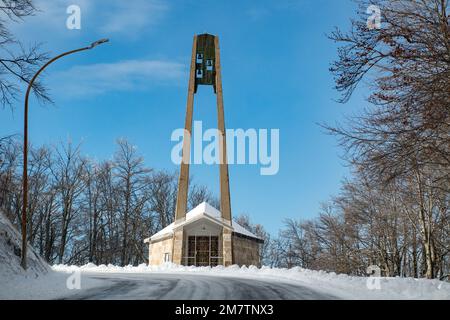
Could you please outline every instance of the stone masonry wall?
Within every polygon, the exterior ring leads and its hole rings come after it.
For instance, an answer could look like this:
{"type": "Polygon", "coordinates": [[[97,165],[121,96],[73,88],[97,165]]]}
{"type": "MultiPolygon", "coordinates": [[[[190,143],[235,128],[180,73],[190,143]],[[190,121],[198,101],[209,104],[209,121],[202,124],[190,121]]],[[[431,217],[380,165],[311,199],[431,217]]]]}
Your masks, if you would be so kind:
{"type": "Polygon", "coordinates": [[[150,244],[149,257],[149,265],[159,265],[163,263],[164,259],[165,253],[169,253],[169,259],[172,259],[172,250],[173,238],[171,237],[160,241],[156,242],[150,244]]]}
{"type": "Polygon", "coordinates": [[[223,228],[222,243],[222,247],[223,265],[225,266],[229,266],[233,264],[232,242],[232,231],[226,228],[223,228]]]}
{"type": "Polygon", "coordinates": [[[173,244],[173,253],[172,262],[179,265],[182,265],[184,253],[183,246],[183,241],[184,235],[183,228],[179,228],[179,229],[174,231],[173,244]]]}
{"type": "Polygon", "coordinates": [[[232,242],[233,244],[233,264],[251,266],[249,265],[260,266],[260,243],[254,240],[246,238],[241,237],[234,234],[232,242]]]}

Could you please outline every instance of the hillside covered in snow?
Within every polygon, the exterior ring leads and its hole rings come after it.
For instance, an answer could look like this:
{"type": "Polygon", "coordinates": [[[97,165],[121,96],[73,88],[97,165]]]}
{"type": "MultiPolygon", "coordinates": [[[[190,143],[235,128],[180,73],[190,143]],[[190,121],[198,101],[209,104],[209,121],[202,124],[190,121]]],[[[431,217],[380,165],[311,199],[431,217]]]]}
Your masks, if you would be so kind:
{"type": "Polygon", "coordinates": [[[31,246],[28,246],[27,259],[28,257],[28,267],[27,271],[24,271],[20,264],[21,260],[21,235],[4,214],[0,211],[0,274],[3,280],[13,277],[20,276],[27,278],[35,278],[47,274],[50,270],[50,268],[46,262],[35,251],[31,246]]]}
{"type": "MultiPolygon", "coordinates": [[[[0,299],[53,299],[63,297],[68,295],[72,292],[66,286],[68,274],[64,272],[55,272],[35,250],[32,246],[28,245],[27,258],[27,263],[28,267],[26,271],[21,267],[21,235],[4,214],[0,211],[0,299]]],[[[86,288],[96,284],[96,281],[92,280],[89,283],[85,283],[86,288]]]]}

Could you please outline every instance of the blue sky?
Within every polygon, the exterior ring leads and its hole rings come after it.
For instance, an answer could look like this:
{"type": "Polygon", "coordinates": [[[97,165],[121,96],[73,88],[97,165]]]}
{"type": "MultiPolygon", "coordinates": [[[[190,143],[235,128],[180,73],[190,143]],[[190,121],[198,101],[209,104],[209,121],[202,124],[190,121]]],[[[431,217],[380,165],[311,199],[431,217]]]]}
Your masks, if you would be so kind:
{"type": "MultiPolygon", "coordinates": [[[[325,37],[335,26],[348,27],[349,19],[357,15],[353,1],[316,0],[278,1],[175,1],[137,0],[130,2],[117,0],[101,1],[35,1],[42,12],[9,27],[26,43],[42,42],[44,49],[54,54],[85,45],[97,39],[107,37],[112,41],[94,50],[65,58],[50,66],[43,78],[56,104],[41,106],[33,98],[30,102],[30,140],[35,145],[47,144],[52,145],[68,139],[82,146],[83,153],[99,160],[111,158],[115,148],[115,140],[123,136],[137,146],[148,166],[172,171],[178,168],[171,162],[170,153],[174,143],[170,139],[172,131],[184,125],[189,63],[193,35],[208,32],[220,37],[226,127],[280,129],[280,170],[276,176],[261,176],[259,166],[230,166],[232,214],[248,213],[253,221],[261,223],[272,233],[276,233],[286,218],[306,219],[316,216],[320,209],[320,203],[339,191],[340,183],[349,172],[340,156],[341,152],[334,137],[326,135],[318,123],[339,121],[364,105],[364,92],[360,92],[346,105],[336,103],[339,94],[333,90],[333,79],[327,68],[336,56],[336,45],[325,37]],[[81,7],[81,30],[67,30],[66,25],[66,7],[75,3],[81,7]]],[[[216,126],[215,98],[210,87],[201,87],[195,98],[194,120],[203,120],[205,128],[216,126]]],[[[22,132],[23,100],[18,100],[13,112],[9,109],[0,110],[0,136],[22,132]]],[[[218,194],[218,167],[192,166],[191,173],[196,182],[207,185],[218,194]]]]}

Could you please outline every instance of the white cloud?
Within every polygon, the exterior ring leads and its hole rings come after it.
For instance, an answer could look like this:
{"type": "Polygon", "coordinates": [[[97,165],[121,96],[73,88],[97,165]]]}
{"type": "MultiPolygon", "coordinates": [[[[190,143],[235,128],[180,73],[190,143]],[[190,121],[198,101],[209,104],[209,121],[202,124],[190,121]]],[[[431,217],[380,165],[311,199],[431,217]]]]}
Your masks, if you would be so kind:
{"type": "Polygon", "coordinates": [[[90,95],[97,95],[112,91],[138,91],[148,89],[153,86],[181,84],[185,77],[185,65],[180,63],[161,60],[127,60],[114,63],[103,63],[80,66],[76,66],[62,72],[52,73],[47,80],[53,92],[63,92],[64,96],[75,97],[90,95]]]}
{"type": "MultiPolygon", "coordinates": [[[[104,33],[124,33],[130,35],[134,35],[138,36],[143,29],[156,25],[161,21],[168,9],[168,5],[158,0],[135,0],[132,5],[125,1],[111,1],[104,9],[98,8],[106,12],[102,17],[103,23],[99,30],[104,33]]],[[[99,16],[102,16],[99,11],[99,16]]]]}
{"type": "Polygon", "coordinates": [[[21,38],[38,39],[38,41],[44,40],[43,34],[48,37],[49,34],[53,37],[64,36],[71,36],[78,35],[80,32],[68,30],[66,26],[66,21],[69,16],[66,11],[68,6],[73,5],[79,6],[81,10],[81,23],[82,31],[85,26],[86,19],[89,19],[89,13],[95,10],[93,3],[86,0],[62,0],[56,1],[38,0],[32,2],[38,11],[34,16],[25,17],[24,20],[17,23],[11,23],[7,26],[16,34],[21,38]]]}
{"type": "Polygon", "coordinates": [[[130,39],[134,40],[140,37],[145,31],[150,30],[159,24],[165,17],[170,7],[159,0],[133,0],[133,2],[120,0],[101,0],[97,1],[81,0],[60,0],[56,1],[40,0],[35,0],[34,3],[39,11],[33,16],[25,18],[23,22],[17,23],[10,23],[8,27],[23,40],[33,40],[35,39],[44,40],[43,35],[51,35],[52,40],[66,40],[84,35],[108,37],[116,35],[124,36],[124,39],[130,39]],[[81,30],[69,30],[66,26],[66,21],[69,15],[66,11],[69,5],[76,5],[80,7],[81,13],[81,30]]]}

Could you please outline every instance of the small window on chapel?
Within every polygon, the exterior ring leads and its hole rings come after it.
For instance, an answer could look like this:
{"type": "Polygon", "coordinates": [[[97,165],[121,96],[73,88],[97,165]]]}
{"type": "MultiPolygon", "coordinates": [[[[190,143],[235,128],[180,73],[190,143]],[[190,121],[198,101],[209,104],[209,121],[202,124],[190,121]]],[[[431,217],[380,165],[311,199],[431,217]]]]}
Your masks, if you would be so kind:
{"type": "Polygon", "coordinates": [[[196,78],[200,79],[203,78],[203,70],[201,69],[197,69],[196,74],[196,78]]]}
{"type": "Polygon", "coordinates": [[[164,256],[164,262],[170,262],[170,257],[169,253],[165,253],[164,256]]]}

